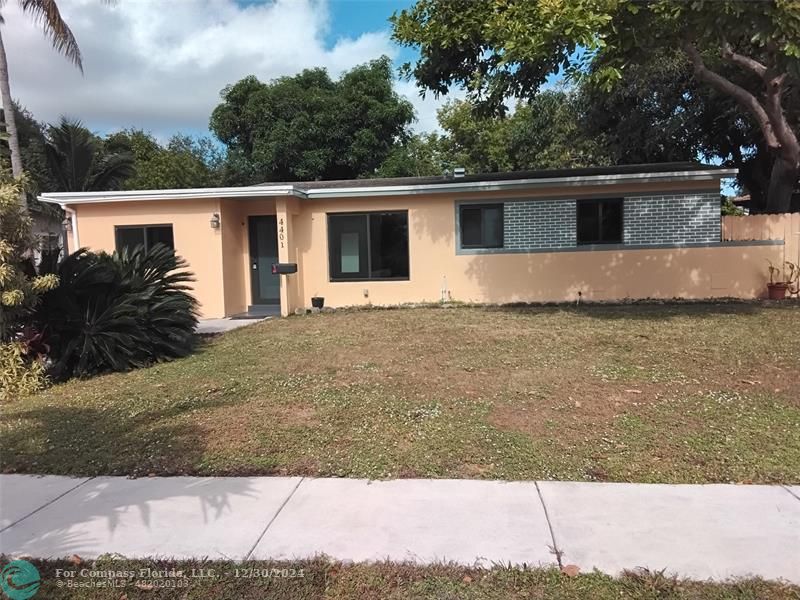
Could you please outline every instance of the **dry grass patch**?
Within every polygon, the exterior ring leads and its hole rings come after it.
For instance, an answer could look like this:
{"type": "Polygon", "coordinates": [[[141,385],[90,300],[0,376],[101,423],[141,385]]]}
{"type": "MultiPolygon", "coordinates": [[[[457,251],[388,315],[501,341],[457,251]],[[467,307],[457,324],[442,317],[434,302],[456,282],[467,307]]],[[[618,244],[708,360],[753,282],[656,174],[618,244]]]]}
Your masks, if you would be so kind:
{"type": "Polygon", "coordinates": [[[274,473],[369,477],[465,477],[519,479],[600,479],[618,481],[702,482],[717,481],[800,482],[800,307],[743,304],[510,309],[470,308],[383,310],[333,313],[265,322],[210,339],[195,356],[133,372],[70,382],[2,407],[0,467],[7,472],[86,474],[237,474],[274,473]]]}

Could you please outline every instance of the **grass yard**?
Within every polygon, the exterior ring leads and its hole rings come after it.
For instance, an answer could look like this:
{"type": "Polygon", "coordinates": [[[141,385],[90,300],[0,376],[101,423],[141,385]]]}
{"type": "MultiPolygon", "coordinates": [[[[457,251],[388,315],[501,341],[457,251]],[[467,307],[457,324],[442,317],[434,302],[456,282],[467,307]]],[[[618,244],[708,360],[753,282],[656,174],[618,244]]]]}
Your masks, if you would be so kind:
{"type": "Polygon", "coordinates": [[[67,383],[2,406],[0,471],[25,473],[160,475],[292,474],[378,478],[413,477],[598,480],[648,482],[800,482],[800,304],[774,306],[752,304],[596,306],[577,308],[428,308],[339,312],[265,322],[207,340],[195,356],[132,372],[67,383]]]}
{"type": "Polygon", "coordinates": [[[39,597],[51,599],[102,600],[136,599],[186,600],[211,598],[245,600],[314,600],[318,599],[341,600],[426,599],[495,600],[555,598],[564,600],[589,598],[596,600],[624,598],[706,600],[772,598],[778,600],[798,599],[800,587],[754,579],[723,583],[695,582],[679,580],[656,573],[629,573],[617,579],[596,573],[568,577],[555,569],[530,569],[514,568],[474,569],[450,565],[424,566],[386,563],[345,565],[320,559],[308,561],[283,563],[257,562],[247,563],[135,561],[105,559],[91,563],[73,564],[67,561],[34,561],[41,575],[39,597]],[[114,581],[118,587],[77,587],[80,583],[114,581]],[[164,573],[162,577],[147,576],[154,571],[164,573]],[[111,577],[109,571],[130,573],[111,577]],[[252,577],[262,571],[273,576],[252,577]],[[68,577],[56,569],[75,574],[68,577]]]}

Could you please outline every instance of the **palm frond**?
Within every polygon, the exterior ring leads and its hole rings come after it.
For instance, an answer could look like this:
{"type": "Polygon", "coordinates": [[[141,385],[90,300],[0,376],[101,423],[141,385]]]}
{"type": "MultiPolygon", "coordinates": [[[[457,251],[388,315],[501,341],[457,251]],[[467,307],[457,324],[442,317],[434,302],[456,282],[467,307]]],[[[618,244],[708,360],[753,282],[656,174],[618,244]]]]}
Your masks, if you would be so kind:
{"type": "Polygon", "coordinates": [[[48,139],[45,145],[45,159],[50,173],[58,186],[59,191],[70,192],[83,192],[95,189],[91,187],[95,170],[95,163],[98,152],[98,147],[95,139],[91,132],[78,121],[61,117],[59,124],[48,129],[48,139]]]}
{"type": "Polygon", "coordinates": [[[197,301],[185,290],[194,277],[185,270],[186,263],[169,248],[158,244],[146,251],[141,247],[112,254],[92,253],[82,249],[68,256],[58,267],[60,286],[44,295],[35,315],[37,329],[43,332],[54,364],[53,378],[84,377],[107,371],[123,371],[164,360],[188,355],[195,346],[194,330],[197,323],[197,301]]]}
{"type": "Polygon", "coordinates": [[[40,25],[56,51],[63,55],[69,60],[83,73],[82,58],[79,46],[71,30],[62,17],[55,0],[18,0],[23,12],[31,16],[35,24],[40,25]]]}
{"type": "Polygon", "coordinates": [[[124,151],[123,153],[111,154],[104,157],[97,163],[88,185],[86,189],[99,191],[119,189],[124,181],[135,174],[135,160],[133,154],[124,151]]]}

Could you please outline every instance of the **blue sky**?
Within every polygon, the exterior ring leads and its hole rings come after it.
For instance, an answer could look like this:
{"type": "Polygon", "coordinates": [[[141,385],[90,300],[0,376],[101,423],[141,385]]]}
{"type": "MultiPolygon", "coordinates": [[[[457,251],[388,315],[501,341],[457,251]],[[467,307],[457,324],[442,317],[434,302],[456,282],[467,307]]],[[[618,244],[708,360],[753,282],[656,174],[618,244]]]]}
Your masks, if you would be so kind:
{"type": "MultiPolygon", "coordinates": [[[[335,0],[330,3],[331,21],[332,27],[325,38],[332,46],[339,37],[355,37],[367,31],[372,31],[390,27],[388,19],[396,11],[400,11],[413,5],[413,1],[395,0],[335,0]]],[[[415,52],[410,49],[402,49],[401,60],[409,60],[415,56],[415,52]]]]}

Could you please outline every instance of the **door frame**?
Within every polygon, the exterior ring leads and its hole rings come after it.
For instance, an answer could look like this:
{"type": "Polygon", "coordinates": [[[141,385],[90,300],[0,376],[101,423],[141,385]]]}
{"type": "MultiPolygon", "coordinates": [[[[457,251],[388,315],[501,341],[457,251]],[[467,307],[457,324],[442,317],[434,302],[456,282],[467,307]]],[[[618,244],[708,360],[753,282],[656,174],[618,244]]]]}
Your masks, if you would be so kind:
{"type": "Polygon", "coordinates": [[[264,220],[269,221],[275,232],[275,251],[276,263],[278,259],[277,215],[271,214],[265,215],[250,215],[247,217],[248,245],[248,270],[250,274],[250,302],[252,306],[280,306],[280,283],[279,276],[271,274],[271,271],[264,275],[278,278],[279,283],[277,297],[273,299],[268,299],[260,297],[260,278],[263,272],[257,268],[258,248],[258,236],[255,228],[258,220],[264,220]]]}

